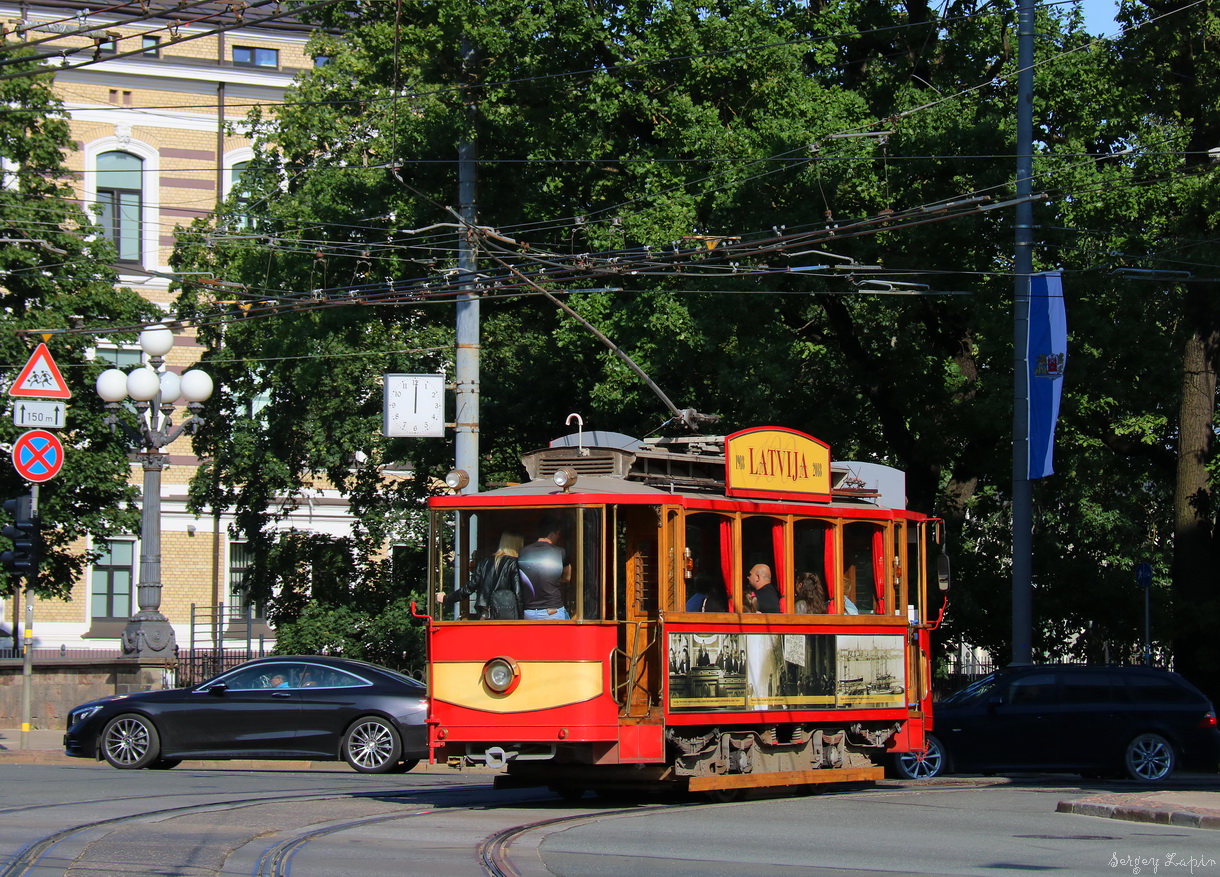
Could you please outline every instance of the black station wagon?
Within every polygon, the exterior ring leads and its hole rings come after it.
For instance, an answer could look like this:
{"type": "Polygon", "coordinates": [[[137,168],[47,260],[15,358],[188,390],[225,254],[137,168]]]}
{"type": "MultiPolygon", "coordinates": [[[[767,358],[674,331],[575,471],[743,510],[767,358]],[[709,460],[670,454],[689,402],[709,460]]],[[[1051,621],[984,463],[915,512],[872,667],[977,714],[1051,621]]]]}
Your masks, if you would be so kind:
{"type": "Polygon", "coordinates": [[[1046,665],[1006,668],[986,676],[938,703],[933,710],[933,733],[928,735],[926,751],[895,756],[894,768],[899,777],[930,778],[948,772],[1066,771],[1089,776],[1123,776],[1141,782],[1161,781],[1179,767],[1216,773],[1220,756],[1220,740],[1215,709],[1204,694],[1176,673],[1150,667],[1120,666],[1046,665]]]}

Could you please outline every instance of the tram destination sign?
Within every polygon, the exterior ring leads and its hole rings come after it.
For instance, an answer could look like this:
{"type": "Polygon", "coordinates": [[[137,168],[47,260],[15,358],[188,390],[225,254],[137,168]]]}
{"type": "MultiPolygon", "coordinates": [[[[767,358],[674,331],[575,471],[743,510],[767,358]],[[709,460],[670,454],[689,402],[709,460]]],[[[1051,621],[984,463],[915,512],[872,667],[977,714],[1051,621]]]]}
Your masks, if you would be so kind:
{"type": "Polygon", "coordinates": [[[788,495],[807,501],[829,501],[831,493],[830,447],[823,441],[790,429],[775,427],[762,427],[740,431],[725,438],[726,494],[731,496],[779,498],[788,495]]]}
{"type": "Polygon", "coordinates": [[[34,427],[46,429],[63,429],[66,424],[66,407],[65,402],[44,400],[14,399],[12,414],[14,426],[23,427],[34,427]]]}

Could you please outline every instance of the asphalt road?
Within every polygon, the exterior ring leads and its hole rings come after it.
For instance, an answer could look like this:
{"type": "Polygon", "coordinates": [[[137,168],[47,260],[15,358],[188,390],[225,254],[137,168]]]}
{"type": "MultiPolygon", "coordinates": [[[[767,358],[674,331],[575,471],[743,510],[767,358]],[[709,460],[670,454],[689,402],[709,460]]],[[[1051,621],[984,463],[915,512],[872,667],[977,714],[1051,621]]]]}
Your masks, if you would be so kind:
{"type": "MultiPolygon", "coordinates": [[[[401,874],[438,876],[515,872],[523,877],[649,877],[925,874],[966,875],[1047,871],[1069,874],[1220,874],[1220,831],[1123,821],[1056,811],[1063,800],[1125,792],[1126,786],[1043,777],[1029,782],[979,778],[925,783],[883,783],[871,789],[710,805],[700,801],[623,806],[588,797],[574,805],[534,791],[493,792],[484,776],[432,770],[385,778],[356,774],[339,765],[310,771],[203,769],[125,772],[90,763],[32,764],[0,763],[0,877],[114,877],[125,874],[332,877],[401,874]],[[488,839],[504,834],[505,870],[492,870],[486,854],[488,839]]],[[[1216,787],[1217,778],[1199,778],[1196,791],[1216,787]]]]}

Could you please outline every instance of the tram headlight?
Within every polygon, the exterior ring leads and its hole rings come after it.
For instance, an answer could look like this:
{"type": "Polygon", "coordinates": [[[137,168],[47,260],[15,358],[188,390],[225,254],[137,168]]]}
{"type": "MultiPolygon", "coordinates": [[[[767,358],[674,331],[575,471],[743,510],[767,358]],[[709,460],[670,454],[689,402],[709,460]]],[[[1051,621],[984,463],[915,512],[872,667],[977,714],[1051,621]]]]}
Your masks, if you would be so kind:
{"type": "Polygon", "coordinates": [[[553,481],[557,486],[566,491],[574,485],[578,476],[576,471],[569,467],[559,467],[553,474],[553,481]]]}
{"type": "Polygon", "coordinates": [[[498,694],[507,694],[512,692],[520,682],[520,670],[516,661],[505,657],[497,657],[488,661],[484,666],[482,674],[483,681],[487,688],[498,694]]]}
{"type": "Polygon", "coordinates": [[[469,483],[469,475],[464,469],[454,469],[447,473],[444,480],[447,487],[452,490],[456,491],[464,489],[469,483]]]}

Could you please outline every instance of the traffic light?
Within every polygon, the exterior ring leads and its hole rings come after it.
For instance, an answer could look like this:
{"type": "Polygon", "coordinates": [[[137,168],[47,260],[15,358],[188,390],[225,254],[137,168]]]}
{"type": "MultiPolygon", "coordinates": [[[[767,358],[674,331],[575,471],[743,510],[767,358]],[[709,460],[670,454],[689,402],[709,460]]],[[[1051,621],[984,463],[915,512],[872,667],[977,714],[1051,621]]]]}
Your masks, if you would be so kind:
{"type": "Polygon", "coordinates": [[[41,543],[39,522],[33,513],[32,497],[28,496],[3,501],[3,509],[12,519],[13,523],[4,525],[0,535],[11,540],[13,544],[12,550],[0,552],[0,565],[10,572],[32,576],[37,572],[41,543]]]}

